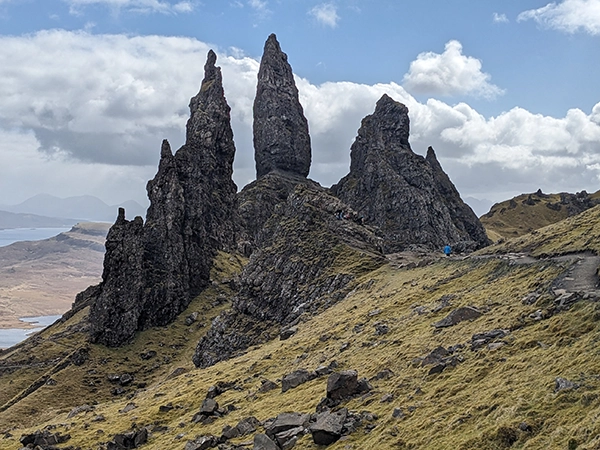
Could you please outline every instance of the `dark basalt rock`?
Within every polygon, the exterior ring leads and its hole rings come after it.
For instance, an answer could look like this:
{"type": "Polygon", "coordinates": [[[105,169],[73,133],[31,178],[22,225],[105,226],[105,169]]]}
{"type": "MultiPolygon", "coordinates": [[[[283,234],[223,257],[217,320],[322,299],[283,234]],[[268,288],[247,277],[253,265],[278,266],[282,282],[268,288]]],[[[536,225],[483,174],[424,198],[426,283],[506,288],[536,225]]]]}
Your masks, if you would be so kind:
{"type": "Polygon", "coordinates": [[[276,169],[293,173],[305,177],[309,174],[311,159],[311,147],[307,121],[300,103],[291,67],[287,60],[287,56],[281,49],[274,33],[266,41],[258,75],[257,91],[254,103],[254,123],[253,127],[256,169],[259,178],[276,169]]]}
{"type": "Polygon", "coordinates": [[[236,212],[236,187],[232,179],[232,167],[235,149],[230,121],[230,109],[225,100],[220,69],[215,67],[216,55],[210,50],[205,67],[205,75],[200,91],[190,102],[191,115],[187,124],[186,143],[173,155],[167,141],[163,142],[158,172],[147,188],[150,204],[145,225],[140,217],[128,222],[122,209],[107,238],[103,277],[99,288],[79,297],[79,303],[89,302],[88,296],[95,296],[90,311],[91,341],[111,346],[119,346],[130,340],[136,331],[170,323],[186,308],[190,301],[208,285],[211,263],[218,249],[233,249],[235,244],[236,212]]]}
{"type": "Polygon", "coordinates": [[[350,291],[353,282],[359,274],[378,268],[385,260],[378,249],[380,241],[370,229],[348,220],[336,219],[336,211],[349,208],[323,188],[309,183],[298,184],[286,202],[277,206],[274,213],[264,225],[256,241],[257,249],[252,254],[240,277],[238,294],[233,301],[233,310],[223,314],[213,321],[211,328],[198,344],[193,360],[197,367],[207,367],[221,360],[228,359],[250,346],[263,342],[278,334],[281,327],[290,324],[304,313],[315,313],[339,301],[350,291]],[[355,267],[352,271],[345,268],[349,260],[356,261],[355,267]]]}
{"type": "Polygon", "coordinates": [[[333,193],[364,216],[366,223],[376,225],[384,240],[385,252],[390,253],[403,250],[415,244],[438,250],[446,244],[458,245],[466,249],[475,249],[490,243],[481,224],[473,212],[460,198],[459,194],[439,164],[431,148],[427,159],[412,152],[409,142],[409,126],[408,107],[384,95],[377,103],[375,112],[363,119],[355,141],[352,146],[350,173],[331,188],[333,193]]]}

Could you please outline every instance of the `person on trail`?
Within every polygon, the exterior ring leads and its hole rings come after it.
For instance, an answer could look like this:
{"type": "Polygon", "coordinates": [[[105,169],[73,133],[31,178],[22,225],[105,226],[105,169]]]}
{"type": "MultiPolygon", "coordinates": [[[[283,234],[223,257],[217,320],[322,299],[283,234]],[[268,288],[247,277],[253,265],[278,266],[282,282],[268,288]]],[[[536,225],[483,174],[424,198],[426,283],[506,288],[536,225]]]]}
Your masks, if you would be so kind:
{"type": "Polygon", "coordinates": [[[451,255],[452,249],[451,251],[451,246],[447,244],[443,249],[444,253],[447,257],[451,255]]]}

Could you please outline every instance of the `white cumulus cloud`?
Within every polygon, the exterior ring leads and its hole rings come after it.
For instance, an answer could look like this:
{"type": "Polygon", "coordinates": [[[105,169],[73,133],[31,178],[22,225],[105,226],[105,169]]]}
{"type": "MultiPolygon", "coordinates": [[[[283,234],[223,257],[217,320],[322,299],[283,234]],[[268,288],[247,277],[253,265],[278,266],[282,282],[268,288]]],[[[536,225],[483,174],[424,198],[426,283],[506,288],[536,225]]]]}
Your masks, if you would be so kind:
{"type": "Polygon", "coordinates": [[[504,92],[496,85],[490,83],[491,75],[482,72],[482,65],[480,60],[473,57],[467,56],[462,53],[462,44],[458,41],[452,40],[446,43],[444,52],[440,54],[432,52],[425,52],[418,55],[416,60],[411,62],[408,73],[404,75],[403,84],[409,92],[438,95],[456,95],[463,94],[492,99],[504,92]]]}
{"type": "Polygon", "coordinates": [[[333,28],[337,27],[340,18],[337,13],[337,9],[335,5],[331,3],[326,3],[315,6],[309,12],[310,15],[314,17],[317,21],[323,25],[333,28]]]}
{"type": "Polygon", "coordinates": [[[593,35],[600,35],[600,0],[564,0],[560,2],[552,2],[541,8],[524,11],[518,15],[517,21],[533,20],[545,27],[569,33],[573,33],[581,31],[593,35]]]}

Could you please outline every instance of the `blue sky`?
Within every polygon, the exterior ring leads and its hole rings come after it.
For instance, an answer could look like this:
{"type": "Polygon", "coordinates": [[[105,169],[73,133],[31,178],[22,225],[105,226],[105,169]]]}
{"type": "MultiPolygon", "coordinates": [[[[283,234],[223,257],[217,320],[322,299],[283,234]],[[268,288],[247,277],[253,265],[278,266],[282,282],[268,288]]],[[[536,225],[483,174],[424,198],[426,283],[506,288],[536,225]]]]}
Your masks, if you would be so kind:
{"type": "Polygon", "coordinates": [[[254,178],[251,132],[251,110],[258,64],[266,36],[275,32],[294,70],[313,139],[313,164],[310,177],[328,186],[348,173],[350,146],[363,117],[373,111],[376,100],[385,92],[410,109],[412,150],[423,155],[430,144],[463,196],[499,201],[522,192],[600,190],[600,0],[495,0],[464,1],[442,0],[401,1],[383,0],[223,0],[219,1],[143,0],[0,0],[0,145],[0,204],[14,204],[40,192],[61,196],[93,194],[112,204],[131,198],[144,202],[146,181],[155,174],[162,137],[168,137],[175,148],[182,144],[189,98],[197,92],[208,47],[217,51],[232,115],[236,144],[235,180],[240,188],[254,178]]]}

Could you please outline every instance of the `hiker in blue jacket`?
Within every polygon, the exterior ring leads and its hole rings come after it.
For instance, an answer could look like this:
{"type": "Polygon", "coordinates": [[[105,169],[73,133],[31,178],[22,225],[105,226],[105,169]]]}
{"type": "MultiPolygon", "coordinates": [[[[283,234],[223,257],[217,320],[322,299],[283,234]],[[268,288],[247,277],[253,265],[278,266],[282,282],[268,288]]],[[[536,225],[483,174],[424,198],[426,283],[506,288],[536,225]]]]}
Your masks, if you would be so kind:
{"type": "Polygon", "coordinates": [[[452,252],[451,247],[451,246],[447,244],[443,249],[444,253],[447,257],[450,256],[451,252],[452,252]]]}

